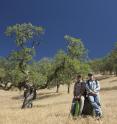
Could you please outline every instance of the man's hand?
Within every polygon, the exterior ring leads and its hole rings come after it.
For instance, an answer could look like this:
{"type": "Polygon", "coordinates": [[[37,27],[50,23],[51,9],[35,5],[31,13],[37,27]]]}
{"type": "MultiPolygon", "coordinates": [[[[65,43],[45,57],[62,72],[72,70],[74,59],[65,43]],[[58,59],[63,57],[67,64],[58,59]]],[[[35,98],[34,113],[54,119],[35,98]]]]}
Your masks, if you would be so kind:
{"type": "Polygon", "coordinates": [[[90,92],[92,93],[88,93],[94,96],[98,95],[94,92],[90,92]]]}
{"type": "Polygon", "coordinates": [[[93,95],[93,96],[97,95],[96,92],[95,92],[91,90],[90,91],[89,95],[93,95]]]}
{"type": "Polygon", "coordinates": [[[82,97],[80,95],[78,96],[73,97],[77,100],[78,100],[82,97]]]}

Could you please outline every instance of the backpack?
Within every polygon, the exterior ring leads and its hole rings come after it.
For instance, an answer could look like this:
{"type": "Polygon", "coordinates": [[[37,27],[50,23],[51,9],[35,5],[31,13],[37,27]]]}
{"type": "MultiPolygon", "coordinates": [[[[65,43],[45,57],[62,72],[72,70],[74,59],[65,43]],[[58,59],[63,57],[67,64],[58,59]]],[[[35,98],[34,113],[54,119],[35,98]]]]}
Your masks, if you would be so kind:
{"type": "MultiPolygon", "coordinates": [[[[86,84],[87,83],[89,87],[90,89],[90,86],[89,81],[91,80],[87,80],[86,84]]],[[[98,84],[97,80],[95,80],[95,81],[96,83],[96,88],[98,84]]]]}
{"type": "MultiPolygon", "coordinates": [[[[84,93],[85,94],[83,94],[86,99],[87,95],[87,91],[86,88],[84,93]]],[[[88,85],[90,89],[90,86],[89,81],[91,80],[87,80],[86,82],[88,85]]],[[[98,84],[97,79],[96,81],[95,79],[96,85],[97,87],[98,84]]]]}
{"type": "Polygon", "coordinates": [[[78,116],[80,111],[80,105],[79,101],[74,99],[72,102],[72,104],[70,112],[72,116],[78,116]]]}

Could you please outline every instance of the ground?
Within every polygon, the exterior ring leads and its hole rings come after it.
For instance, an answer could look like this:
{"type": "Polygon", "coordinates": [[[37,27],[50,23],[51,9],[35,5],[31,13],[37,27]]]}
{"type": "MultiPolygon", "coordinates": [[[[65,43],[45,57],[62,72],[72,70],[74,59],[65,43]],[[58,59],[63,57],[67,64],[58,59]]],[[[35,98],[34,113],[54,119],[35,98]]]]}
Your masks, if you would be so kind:
{"type": "Polygon", "coordinates": [[[71,116],[69,116],[69,113],[71,105],[72,98],[73,86],[71,88],[71,93],[69,94],[65,93],[67,92],[67,90],[66,86],[60,87],[60,93],[55,93],[56,89],[46,90],[42,90],[38,92],[38,98],[35,102],[34,100],[34,106],[32,109],[28,109],[22,110],[20,108],[22,104],[22,99],[21,94],[22,96],[23,92],[17,91],[4,91],[0,90],[0,124],[47,124],[95,124],[116,124],[117,122],[117,77],[110,77],[110,78],[100,81],[102,90],[101,91],[100,96],[101,94],[102,107],[104,115],[104,117],[100,120],[95,120],[97,119],[91,117],[74,119],[73,120],[71,116]]]}

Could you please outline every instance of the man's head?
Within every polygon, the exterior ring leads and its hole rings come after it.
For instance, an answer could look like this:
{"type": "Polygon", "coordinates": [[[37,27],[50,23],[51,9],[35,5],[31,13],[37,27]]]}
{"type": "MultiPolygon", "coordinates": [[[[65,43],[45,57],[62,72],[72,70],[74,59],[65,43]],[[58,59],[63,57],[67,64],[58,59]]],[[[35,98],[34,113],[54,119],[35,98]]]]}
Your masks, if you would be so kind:
{"type": "Polygon", "coordinates": [[[81,75],[77,75],[77,81],[81,80],[82,78],[82,76],[81,75]]]}
{"type": "Polygon", "coordinates": [[[94,80],[94,76],[93,73],[89,73],[88,76],[88,77],[90,80],[94,80]]]}

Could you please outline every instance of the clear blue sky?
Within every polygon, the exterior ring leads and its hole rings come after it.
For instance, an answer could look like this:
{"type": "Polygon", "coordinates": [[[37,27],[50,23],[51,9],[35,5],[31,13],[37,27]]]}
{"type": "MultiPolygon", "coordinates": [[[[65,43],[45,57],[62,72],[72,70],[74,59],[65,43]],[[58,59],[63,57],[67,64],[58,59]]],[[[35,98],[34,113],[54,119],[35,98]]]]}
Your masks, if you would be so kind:
{"type": "Polygon", "coordinates": [[[4,35],[5,28],[9,25],[12,25],[17,23],[30,22],[35,25],[40,25],[44,27],[45,29],[45,34],[43,37],[43,41],[38,49],[36,58],[39,59],[43,57],[51,57],[60,49],[65,49],[65,42],[63,38],[65,34],[68,34],[72,36],[81,38],[86,47],[89,51],[89,56],[90,58],[94,58],[101,57],[105,55],[112,49],[113,45],[117,40],[117,0],[0,0],[0,56],[7,56],[9,52],[15,48],[15,46],[12,40],[4,35]]]}

